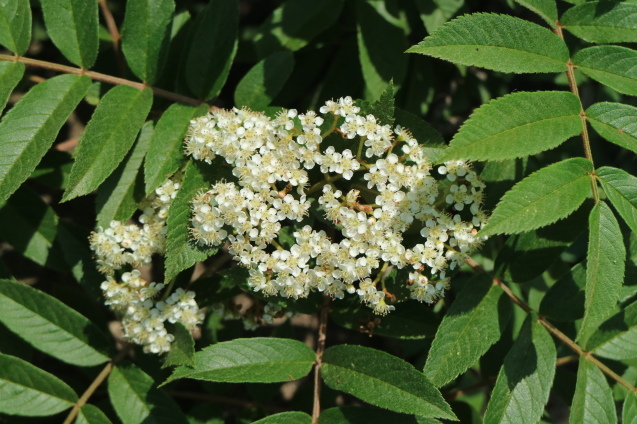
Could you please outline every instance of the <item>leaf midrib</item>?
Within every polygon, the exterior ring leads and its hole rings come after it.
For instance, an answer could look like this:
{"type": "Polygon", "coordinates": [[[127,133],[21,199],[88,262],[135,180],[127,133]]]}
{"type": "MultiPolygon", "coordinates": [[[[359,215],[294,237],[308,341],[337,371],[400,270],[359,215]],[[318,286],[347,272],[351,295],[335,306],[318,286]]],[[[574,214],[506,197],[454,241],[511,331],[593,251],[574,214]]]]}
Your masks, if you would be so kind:
{"type": "Polygon", "coordinates": [[[501,46],[497,46],[481,44],[444,44],[446,45],[424,46],[419,47],[426,48],[441,48],[454,47],[461,48],[459,47],[476,48],[474,47],[491,48],[509,50],[517,52],[522,52],[530,55],[537,56],[543,58],[547,58],[554,62],[564,65],[566,68],[566,63],[553,57],[530,51],[526,50],[511,48],[513,47],[501,46]]]}

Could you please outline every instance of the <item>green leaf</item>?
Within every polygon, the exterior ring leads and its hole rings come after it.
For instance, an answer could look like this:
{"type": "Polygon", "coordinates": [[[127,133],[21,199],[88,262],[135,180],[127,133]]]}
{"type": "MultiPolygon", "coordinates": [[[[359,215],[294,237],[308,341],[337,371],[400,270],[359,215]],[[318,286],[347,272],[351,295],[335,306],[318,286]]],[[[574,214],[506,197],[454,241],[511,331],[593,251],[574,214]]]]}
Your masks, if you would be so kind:
{"type": "Polygon", "coordinates": [[[548,166],[530,175],[515,185],[511,190],[506,193],[498,204],[486,226],[480,231],[480,235],[505,234],[521,233],[548,225],[568,216],[580,206],[586,198],[590,191],[590,182],[589,173],[593,173],[593,166],[589,160],[582,158],[571,158],[548,166]]]}
{"type": "Polygon", "coordinates": [[[537,320],[536,315],[528,316],[513,346],[505,359],[494,388],[484,418],[484,424],[509,423],[516,424],[537,423],[541,417],[549,397],[551,387],[555,373],[556,361],[556,350],[555,345],[549,333],[537,320]]]}
{"type": "Polygon", "coordinates": [[[586,269],[583,263],[580,263],[575,266],[555,283],[547,292],[543,298],[540,305],[540,314],[545,315],[553,320],[563,322],[572,322],[582,318],[584,314],[585,291],[586,281],[586,269]]]}
{"type": "Polygon", "coordinates": [[[636,96],[637,94],[637,52],[628,48],[617,46],[594,46],[578,51],[573,57],[572,61],[575,66],[590,77],[605,85],[610,87],[621,93],[636,96]]]}
{"type": "Polygon", "coordinates": [[[224,169],[218,162],[214,165],[207,165],[200,162],[191,162],[186,167],[181,187],[171,205],[169,210],[167,219],[165,275],[165,280],[169,281],[182,271],[216,253],[218,249],[217,247],[201,247],[191,240],[189,231],[191,214],[191,200],[199,191],[210,189],[210,185],[219,179],[224,169]]]}
{"type": "Polygon", "coordinates": [[[305,413],[301,412],[291,411],[293,412],[286,412],[275,414],[254,422],[253,424],[312,424],[312,417],[305,413]]]}
{"type": "Polygon", "coordinates": [[[569,424],[617,424],[617,419],[613,395],[604,375],[596,366],[585,359],[585,356],[580,356],[575,393],[570,411],[569,424]]]}
{"type": "Polygon", "coordinates": [[[415,3],[418,8],[421,19],[428,33],[432,33],[436,29],[456,15],[457,12],[461,9],[464,4],[464,0],[416,0],[415,3]]]}
{"type": "Polygon", "coordinates": [[[147,84],[153,85],[161,75],[167,56],[170,37],[170,27],[175,9],[174,0],[161,0],[157,1],[145,0],[129,0],[126,4],[126,11],[121,33],[122,50],[129,66],[135,75],[147,84]]]}
{"type": "Polygon", "coordinates": [[[453,138],[448,149],[438,161],[441,162],[453,159],[486,160],[492,161],[517,158],[532,155],[556,147],[566,140],[582,131],[582,121],[580,117],[580,103],[578,97],[569,92],[552,91],[541,91],[537,92],[520,92],[507,95],[491,101],[477,109],[463,125],[453,138]]]}
{"type": "Polygon", "coordinates": [[[237,0],[211,0],[197,18],[196,24],[186,63],[186,81],[191,91],[204,101],[217,97],[224,85],[237,49],[237,41],[239,9],[237,0]]]}
{"type": "Polygon", "coordinates": [[[260,57],[265,57],[275,52],[283,50],[296,51],[307,45],[316,36],[335,24],[343,6],[343,0],[326,0],[318,2],[313,0],[284,1],[267,19],[259,29],[254,38],[255,47],[260,57]]]}
{"type": "Polygon", "coordinates": [[[597,43],[637,42],[637,4],[607,0],[600,1],[589,1],[568,9],[561,17],[560,24],[576,36],[590,42],[597,43]]]}
{"type": "Polygon", "coordinates": [[[511,316],[511,304],[504,294],[501,288],[493,285],[490,277],[484,274],[471,279],[458,295],[445,315],[431,346],[423,372],[428,379],[437,387],[441,387],[452,380],[472,366],[493,344],[499,340],[511,316]],[[479,339],[474,336],[480,334],[479,339]]]}
{"type": "Polygon", "coordinates": [[[432,424],[439,423],[438,420],[411,415],[401,414],[382,409],[356,406],[346,406],[344,407],[335,407],[323,411],[319,417],[319,424],[386,424],[390,423],[411,424],[432,424]]]}
{"type": "Polygon", "coordinates": [[[637,178],[630,174],[620,169],[609,167],[602,167],[597,170],[596,174],[602,185],[606,194],[613,205],[620,215],[632,230],[633,232],[637,233],[637,178]]]}
{"type": "Polygon", "coordinates": [[[558,20],[558,15],[557,8],[555,0],[516,0],[516,2],[539,15],[543,19],[550,25],[554,28],[556,27],[556,23],[558,20]]]}
{"type": "Polygon", "coordinates": [[[72,168],[68,186],[62,199],[63,202],[89,193],[94,190],[114,171],[130,149],[151,107],[153,97],[150,89],[140,90],[127,86],[121,85],[113,88],[102,98],[78,143],[75,162],[72,168]]]}
{"type": "Polygon", "coordinates": [[[463,65],[480,67],[503,72],[526,73],[561,72],[566,70],[566,64],[569,59],[569,51],[563,40],[549,30],[531,22],[505,15],[478,13],[459,17],[445,24],[417,45],[410,48],[407,52],[424,54],[463,65]]]}
{"type": "Polygon", "coordinates": [[[27,285],[9,280],[0,280],[0,321],[12,331],[39,350],[60,360],[74,365],[85,366],[97,365],[108,361],[111,348],[108,338],[98,327],[85,317],[56,299],[27,285]]]}
{"type": "Polygon", "coordinates": [[[54,210],[49,206],[34,192],[23,186],[18,189],[4,206],[0,210],[0,222],[11,223],[11,225],[0,225],[0,237],[11,245],[16,251],[40,265],[60,271],[66,271],[64,260],[58,246],[54,245],[57,233],[58,218],[54,210]]]}
{"type": "Polygon", "coordinates": [[[247,107],[253,110],[262,111],[269,105],[284,86],[291,74],[294,66],[294,59],[292,53],[284,51],[270,55],[253,66],[237,85],[234,95],[234,100],[237,107],[247,107]]]}
{"type": "Polygon", "coordinates": [[[373,4],[364,0],[357,0],[356,5],[357,35],[360,63],[366,90],[366,98],[373,99],[378,99],[387,88],[391,80],[395,86],[400,87],[407,73],[408,58],[403,54],[406,47],[404,31],[388,20],[375,8],[373,4]]]}
{"type": "Polygon", "coordinates": [[[390,354],[369,348],[359,346],[343,345],[338,345],[329,348],[324,352],[321,372],[325,383],[333,389],[343,391],[353,395],[371,404],[397,412],[420,415],[426,417],[436,417],[454,420],[457,419],[437,389],[419,372],[410,364],[390,354]]]}
{"type": "Polygon", "coordinates": [[[603,137],[610,142],[637,153],[637,108],[632,106],[619,103],[603,102],[591,105],[586,111],[586,115],[593,128],[603,137]]]}
{"type": "Polygon", "coordinates": [[[76,393],[65,383],[53,375],[48,373],[21,359],[0,353],[0,413],[24,416],[46,416],[53,415],[70,408],[78,399],[76,393]]]}
{"type": "Polygon", "coordinates": [[[604,322],[586,341],[585,349],[598,356],[619,361],[629,361],[637,358],[637,302],[634,302],[604,322]]]}
{"type": "Polygon", "coordinates": [[[514,236],[509,238],[497,257],[494,266],[498,275],[502,275],[506,281],[520,283],[527,282],[539,276],[551,266],[565,249],[573,243],[582,233],[586,227],[592,203],[589,208],[587,203],[570,216],[546,227],[514,236]]]}
{"type": "Polygon", "coordinates": [[[98,39],[98,1],[74,0],[47,0],[41,2],[45,23],[49,37],[67,59],[71,62],[85,69],[91,68],[96,60],[99,46],[98,39]]]}
{"type": "Polygon", "coordinates": [[[149,148],[149,142],[153,134],[153,122],[148,122],[143,125],[136,142],[125,158],[108,178],[99,186],[96,197],[97,221],[97,226],[108,227],[112,220],[127,221],[137,209],[139,202],[144,198],[143,179],[141,172],[142,164],[149,148]]]}
{"type": "Polygon", "coordinates": [[[195,344],[192,336],[189,330],[181,323],[178,322],[173,325],[172,331],[169,332],[174,335],[174,340],[171,344],[170,350],[163,363],[163,367],[175,366],[180,365],[190,366],[194,364],[195,344]]]}
{"type": "Polygon", "coordinates": [[[592,210],[589,219],[589,239],[587,255],[586,293],[585,304],[585,314],[578,333],[578,337],[590,331],[597,326],[610,314],[617,304],[623,282],[625,267],[624,263],[626,255],[622,234],[618,223],[611,209],[605,202],[601,201],[592,210]]]}
{"type": "Polygon", "coordinates": [[[158,122],[150,140],[150,145],[144,166],[145,182],[145,191],[148,195],[165,182],[167,177],[175,173],[184,162],[183,143],[191,120],[204,114],[210,109],[205,103],[197,107],[175,103],[166,110],[158,122]]]}
{"type": "Polygon", "coordinates": [[[203,349],[195,354],[193,367],[179,367],[173,373],[163,384],[182,378],[189,378],[198,380],[239,383],[243,382],[258,383],[284,382],[301,378],[309,373],[316,358],[314,351],[304,344],[296,340],[276,338],[247,338],[218,343],[203,349]]]}
{"type": "Polygon", "coordinates": [[[4,110],[10,95],[22,78],[24,74],[25,67],[22,62],[0,62],[0,114],[4,110]]]}
{"type": "Polygon", "coordinates": [[[84,404],[81,408],[79,412],[76,420],[74,424],[111,424],[111,421],[109,419],[100,409],[93,405],[89,404],[84,404]]]}
{"type": "Polygon", "coordinates": [[[32,18],[29,0],[4,0],[0,2],[0,44],[20,56],[25,54],[29,46],[31,38],[31,30],[32,18]]]}
{"type": "Polygon", "coordinates": [[[89,89],[92,81],[87,76],[61,75],[45,81],[37,85],[24,95],[21,99],[4,117],[0,125],[0,206],[4,203],[8,198],[31,173],[54,141],[60,129],[68,117],[89,89]]]}
{"type": "Polygon", "coordinates": [[[627,395],[623,405],[622,420],[622,424],[637,424],[637,396],[634,392],[627,395]]]}
{"type": "Polygon", "coordinates": [[[154,423],[179,424],[188,422],[174,400],[162,391],[156,388],[153,379],[134,365],[129,364],[115,366],[108,379],[108,391],[111,402],[120,420],[125,424],[154,423]]]}

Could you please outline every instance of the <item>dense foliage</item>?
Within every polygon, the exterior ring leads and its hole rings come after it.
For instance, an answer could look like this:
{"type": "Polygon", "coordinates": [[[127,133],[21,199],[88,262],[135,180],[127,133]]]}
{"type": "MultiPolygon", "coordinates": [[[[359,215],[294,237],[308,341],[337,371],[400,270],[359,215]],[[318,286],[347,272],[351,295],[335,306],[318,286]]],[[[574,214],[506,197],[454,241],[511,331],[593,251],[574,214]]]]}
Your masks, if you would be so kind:
{"type": "Polygon", "coordinates": [[[0,106],[4,111],[0,125],[0,422],[117,423],[415,423],[637,423],[637,110],[632,96],[637,95],[637,4],[631,1],[537,0],[470,2],[463,0],[182,0],[2,0],[0,12],[0,106]]]}

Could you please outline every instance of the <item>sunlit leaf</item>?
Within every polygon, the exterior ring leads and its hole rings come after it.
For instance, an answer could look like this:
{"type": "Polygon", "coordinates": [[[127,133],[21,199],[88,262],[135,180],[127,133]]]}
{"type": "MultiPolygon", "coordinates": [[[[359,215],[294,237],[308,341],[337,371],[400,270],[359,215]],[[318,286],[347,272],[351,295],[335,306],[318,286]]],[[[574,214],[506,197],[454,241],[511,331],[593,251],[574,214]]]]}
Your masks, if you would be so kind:
{"type": "Polygon", "coordinates": [[[634,176],[620,169],[609,167],[602,167],[597,170],[596,173],[610,201],[623,219],[636,234],[637,232],[637,177],[634,176]]]}
{"type": "Polygon", "coordinates": [[[516,2],[539,15],[543,19],[550,25],[555,28],[558,20],[558,15],[557,8],[555,0],[516,0],[516,2]]]}
{"type": "Polygon", "coordinates": [[[569,31],[578,37],[590,42],[598,43],[637,42],[637,4],[607,0],[600,1],[588,1],[567,10],[560,19],[560,24],[569,31]]]}
{"type": "Polygon", "coordinates": [[[616,412],[612,392],[603,373],[593,364],[586,360],[586,356],[580,356],[575,393],[570,410],[569,424],[617,424],[617,419],[616,412]]]}
{"type": "Polygon", "coordinates": [[[255,65],[242,79],[237,86],[234,96],[235,104],[238,108],[244,106],[257,111],[264,110],[281,90],[292,72],[294,65],[294,60],[293,55],[289,52],[285,51],[276,53],[267,57],[255,65]]]}
{"type": "Polygon", "coordinates": [[[637,51],[628,48],[617,46],[595,46],[581,50],[574,55],[572,59],[574,65],[583,72],[595,80],[616,90],[621,93],[630,95],[637,96],[637,51]]]}
{"type": "Polygon", "coordinates": [[[587,119],[598,133],[607,140],[613,143],[637,153],[637,108],[632,106],[619,103],[602,102],[600,103],[595,103],[586,110],[587,119]]]}
{"type": "Polygon", "coordinates": [[[253,424],[312,424],[312,417],[305,413],[301,412],[291,411],[293,412],[284,412],[272,415],[262,419],[254,422],[253,424]]]}
{"type": "Polygon", "coordinates": [[[84,404],[81,408],[76,419],[75,424],[111,424],[111,421],[109,419],[100,409],[93,405],[89,404],[84,404]]]}
{"type": "Polygon", "coordinates": [[[4,110],[10,95],[22,78],[24,74],[25,67],[22,62],[0,62],[0,114],[4,110]]]}
{"type": "Polygon", "coordinates": [[[389,423],[412,424],[435,424],[441,422],[436,419],[398,413],[386,410],[375,408],[356,406],[346,406],[342,407],[337,407],[328,409],[322,412],[319,418],[319,424],[385,424],[389,423]]]}
{"type": "Polygon", "coordinates": [[[627,395],[623,405],[622,420],[622,424],[637,424],[637,396],[634,392],[627,395]]]}
{"type": "Polygon", "coordinates": [[[637,302],[633,302],[624,309],[617,313],[600,325],[596,330],[586,341],[585,348],[598,356],[619,361],[627,360],[629,361],[637,358],[637,302]]]}
{"type": "Polygon", "coordinates": [[[438,28],[431,36],[427,37],[419,44],[410,48],[407,52],[424,54],[464,65],[481,67],[501,72],[528,73],[560,72],[566,70],[566,64],[569,59],[569,51],[564,41],[547,29],[536,24],[512,16],[482,13],[476,13],[459,17],[438,28]]]}
{"type": "Polygon", "coordinates": [[[31,30],[32,18],[30,4],[29,0],[3,0],[0,4],[0,44],[20,56],[25,54],[29,46],[31,39],[31,30]]]}

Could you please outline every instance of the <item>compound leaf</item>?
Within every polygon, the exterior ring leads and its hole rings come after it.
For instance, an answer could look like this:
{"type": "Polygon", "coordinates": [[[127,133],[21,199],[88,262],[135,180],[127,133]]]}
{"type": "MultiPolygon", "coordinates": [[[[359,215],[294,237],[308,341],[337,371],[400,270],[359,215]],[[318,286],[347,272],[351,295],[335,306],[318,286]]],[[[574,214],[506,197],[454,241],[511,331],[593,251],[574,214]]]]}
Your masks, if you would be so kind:
{"type": "Polygon", "coordinates": [[[203,349],[195,354],[193,367],[178,367],[164,384],[180,378],[188,378],[206,381],[266,383],[289,381],[301,378],[309,373],[316,358],[314,352],[305,344],[295,340],[275,338],[247,338],[218,343],[203,349]]]}
{"type": "Polygon", "coordinates": [[[78,398],[76,393],[65,383],[57,377],[42,370],[19,358],[0,353],[0,413],[25,416],[47,416],[56,414],[72,407],[78,398]]]}
{"type": "Polygon", "coordinates": [[[420,53],[467,66],[476,66],[501,72],[526,73],[561,72],[566,70],[566,64],[569,59],[569,51],[564,41],[547,29],[531,22],[510,16],[493,14],[479,13],[459,17],[443,25],[417,45],[410,48],[407,52],[420,53]]]}
{"type": "Polygon", "coordinates": [[[360,346],[344,345],[337,345],[329,348],[323,353],[322,376],[326,384],[333,389],[343,391],[374,405],[397,412],[420,415],[425,417],[436,418],[457,419],[445,401],[439,391],[419,372],[410,364],[396,357],[384,352],[360,346]]]}
{"type": "Polygon", "coordinates": [[[626,255],[622,234],[618,223],[611,209],[604,201],[600,201],[592,210],[589,219],[589,241],[587,255],[587,265],[585,303],[585,314],[579,330],[578,337],[589,332],[599,325],[612,311],[619,299],[621,287],[623,283],[625,266],[624,262],[626,255]]]}
{"type": "Polygon", "coordinates": [[[100,364],[108,361],[111,348],[108,338],[97,326],[84,316],[49,295],[24,284],[8,280],[0,280],[0,321],[12,331],[39,350],[60,360],[77,366],[91,366],[100,364]]]}
{"type": "Polygon", "coordinates": [[[183,142],[191,120],[206,113],[210,107],[204,104],[198,107],[175,103],[166,110],[158,122],[150,140],[150,145],[144,165],[145,185],[145,193],[149,194],[166,181],[166,178],[176,172],[184,161],[183,142]]]}
{"type": "Polygon", "coordinates": [[[121,33],[122,50],[131,69],[135,75],[149,85],[153,85],[161,75],[167,56],[170,37],[170,26],[175,9],[174,0],[161,0],[157,1],[145,0],[129,0],[126,4],[126,11],[121,33]]]}
{"type": "Polygon", "coordinates": [[[71,62],[85,69],[92,67],[97,57],[99,44],[98,39],[98,2],[82,0],[46,0],[41,3],[45,23],[49,37],[67,59],[71,62]]]}
{"type": "Polygon", "coordinates": [[[191,91],[203,100],[211,99],[217,96],[223,87],[228,76],[231,65],[237,50],[237,43],[239,8],[237,0],[211,0],[197,18],[194,33],[186,62],[186,81],[191,91]]]}
{"type": "Polygon", "coordinates": [[[4,203],[8,198],[33,171],[41,159],[52,144],[61,128],[71,113],[90,88],[91,80],[87,76],[61,75],[47,80],[37,85],[27,92],[21,99],[4,117],[0,125],[0,206],[4,203]]]}
{"type": "Polygon", "coordinates": [[[451,141],[450,145],[438,162],[454,159],[485,160],[501,160],[517,158],[535,154],[553,148],[582,131],[582,122],[580,116],[580,103],[578,97],[569,92],[551,91],[542,91],[538,92],[522,92],[510,94],[494,100],[478,108],[463,125],[451,141]]]}
{"type": "Polygon", "coordinates": [[[87,194],[96,189],[117,167],[130,149],[151,107],[153,98],[151,89],[139,90],[132,87],[121,85],[113,88],[102,98],[78,143],[76,157],[62,201],[67,201],[79,196],[87,194]]]}
{"type": "Polygon", "coordinates": [[[511,314],[510,302],[506,300],[503,291],[498,287],[493,285],[490,276],[479,276],[467,283],[447,312],[434,339],[423,371],[426,377],[437,387],[441,387],[465,371],[477,361],[489,348],[493,344],[499,340],[511,314]],[[475,336],[478,332],[481,336],[476,340],[475,336]]]}
{"type": "Polygon", "coordinates": [[[626,172],[620,169],[609,167],[602,167],[597,170],[596,173],[609,199],[620,215],[633,231],[637,234],[637,178],[626,172]]]}
{"type": "Polygon", "coordinates": [[[556,347],[549,333],[532,315],[527,318],[513,346],[505,359],[494,388],[484,418],[484,424],[508,423],[515,424],[537,423],[541,417],[548,399],[556,368],[556,347]]]}
{"type": "Polygon", "coordinates": [[[29,0],[4,0],[0,2],[0,44],[20,56],[25,54],[29,46],[31,39],[31,33],[32,15],[29,0]]]}
{"type": "Polygon", "coordinates": [[[590,42],[597,43],[637,42],[637,4],[607,0],[591,1],[569,8],[561,17],[560,24],[576,36],[590,42]]]}
{"type": "Polygon", "coordinates": [[[291,74],[294,66],[294,59],[292,53],[284,51],[270,55],[256,64],[241,80],[237,86],[234,96],[235,103],[237,107],[241,107],[245,106],[253,110],[261,111],[271,104],[272,101],[280,91],[291,74]]]}
{"type": "Polygon", "coordinates": [[[613,395],[604,375],[596,366],[585,359],[585,356],[580,356],[575,393],[570,411],[569,424],[617,424],[617,419],[613,395]]]}
{"type": "Polygon", "coordinates": [[[586,111],[586,115],[593,128],[603,137],[607,140],[622,147],[637,153],[637,108],[632,106],[619,103],[602,102],[591,105],[586,111]]]}
{"type": "Polygon", "coordinates": [[[545,167],[523,179],[504,195],[496,207],[486,226],[480,231],[480,235],[505,234],[511,234],[524,232],[548,225],[571,214],[583,203],[590,191],[590,179],[589,174],[593,172],[593,166],[589,160],[582,158],[571,158],[545,167]]]}
{"type": "Polygon", "coordinates": [[[631,49],[619,46],[596,46],[582,49],[574,55],[572,61],[580,70],[592,78],[616,90],[621,93],[630,95],[637,96],[637,52],[631,49]]]}
{"type": "Polygon", "coordinates": [[[156,388],[153,379],[133,364],[122,364],[114,367],[108,379],[108,391],[111,402],[118,416],[124,424],[152,423],[163,424],[186,424],[188,421],[172,398],[160,390],[156,388]]]}

